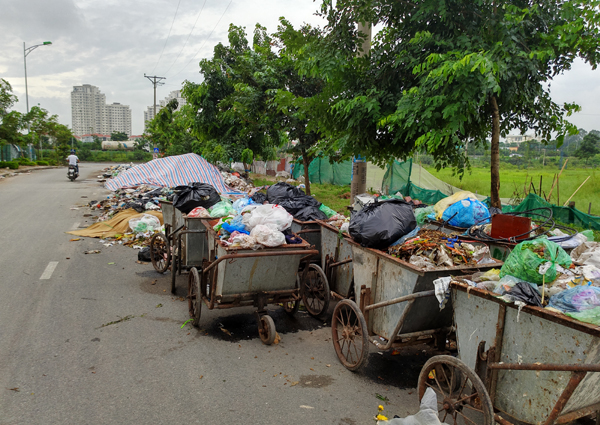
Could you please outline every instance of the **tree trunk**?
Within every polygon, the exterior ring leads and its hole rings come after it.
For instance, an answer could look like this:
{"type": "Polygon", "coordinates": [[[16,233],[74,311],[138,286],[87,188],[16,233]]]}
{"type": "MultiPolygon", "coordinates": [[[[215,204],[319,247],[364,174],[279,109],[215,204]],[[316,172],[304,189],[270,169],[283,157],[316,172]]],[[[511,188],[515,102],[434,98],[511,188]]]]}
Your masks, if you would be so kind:
{"type": "Polygon", "coordinates": [[[309,174],[309,166],[311,161],[309,159],[307,154],[305,150],[302,151],[302,156],[304,169],[305,185],[306,187],[305,191],[307,195],[311,195],[310,187],[309,174]]]}
{"type": "Polygon", "coordinates": [[[499,195],[500,183],[499,169],[500,165],[499,138],[500,140],[500,121],[498,105],[495,97],[491,97],[492,115],[492,127],[491,150],[491,193],[490,195],[491,199],[490,206],[502,209],[501,208],[501,203],[499,195]]]}

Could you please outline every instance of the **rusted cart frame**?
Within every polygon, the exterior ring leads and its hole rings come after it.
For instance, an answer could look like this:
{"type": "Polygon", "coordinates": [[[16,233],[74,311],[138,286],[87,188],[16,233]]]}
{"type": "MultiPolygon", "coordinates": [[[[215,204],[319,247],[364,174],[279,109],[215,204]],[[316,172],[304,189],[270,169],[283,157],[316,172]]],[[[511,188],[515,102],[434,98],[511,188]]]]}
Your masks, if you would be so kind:
{"type": "MultiPolygon", "coordinates": [[[[226,247],[221,243],[212,227],[213,221],[200,221],[204,227],[207,243],[205,252],[207,256],[200,268],[192,267],[188,278],[188,301],[190,316],[195,327],[199,325],[202,304],[211,309],[225,309],[246,306],[253,306],[257,308],[256,312],[260,335],[262,342],[268,345],[273,343],[276,334],[275,325],[271,317],[266,313],[266,305],[283,303],[287,313],[293,314],[297,313],[301,295],[299,269],[300,263],[308,261],[319,252],[304,241],[300,244],[256,250],[226,247]]],[[[304,273],[308,272],[305,266],[304,273]]]]}
{"type": "Polygon", "coordinates": [[[450,300],[441,312],[435,295],[433,280],[451,274],[460,275],[501,266],[502,262],[478,266],[463,266],[430,270],[425,270],[378,250],[363,247],[351,239],[347,239],[352,248],[356,302],[346,299],[339,302],[334,311],[332,321],[333,344],[339,359],[344,366],[351,370],[357,370],[366,364],[370,342],[380,350],[404,347],[410,345],[426,343],[434,344],[441,349],[445,348],[447,337],[452,329],[452,304],[450,300]]]}
{"type": "Polygon", "coordinates": [[[438,398],[444,418],[450,415],[454,417],[469,416],[471,421],[476,417],[485,424],[499,423],[507,425],[514,421],[533,424],[562,424],[596,413],[597,419],[600,408],[600,374],[591,372],[600,372],[600,327],[577,321],[566,316],[536,307],[526,306],[520,310],[513,304],[508,304],[487,291],[470,287],[466,284],[452,282],[452,293],[459,359],[446,356],[432,357],[425,365],[419,378],[419,398],[423,396],[428,385],[443,396],[438,398]],[[454,378],[466,376],[472,385],[462,384],[461,389],[452,384],[454,378]]]}
{"type": "Polygon", "coordinates": [[[161,201],[161,209],[163,216],[163,221],[165,229],[165,233],[157,233],[150,239],[150,255],[153,266],[158,273],[165,273],[169,268],[173,259],[173,250],[176,245],[176,236],[178,232],[182,230],[185,226],[183,214],[178,209],[174,207],[172,202],[168,201],[161,201]]]}

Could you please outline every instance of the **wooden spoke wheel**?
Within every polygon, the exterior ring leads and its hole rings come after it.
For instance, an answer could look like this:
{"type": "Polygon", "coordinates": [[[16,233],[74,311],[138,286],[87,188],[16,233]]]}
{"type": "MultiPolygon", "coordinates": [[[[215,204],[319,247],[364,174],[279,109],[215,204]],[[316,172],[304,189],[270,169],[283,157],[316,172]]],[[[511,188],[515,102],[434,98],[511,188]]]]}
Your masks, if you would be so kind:
{"type": "Polygon", "coordinates": [[[493,405],[483,383],[477,374],[457,358],[444,355],[430,358],[424,366],[419,376],[418,387],[419,400],[422,399],[427,388],[432,388],[437,396],[438,411],[440,415],[440,420],[450,425],[491,425],[495,424],[493,405]]]}
{"type": "Polygon", "coordinates": [[[369,348],[368,334],[366,322],[362,313],[354,301],[344,299],[337,304],[334,310],[331,324],[333,344],[337,355],[341,363],[349,370],[355,371],[366,365],[368,360],[369,348]]]}
{"type": "Polygon", "coordinates": [[[153,235],[150,241],[150,255],[153,266],[157,272],[162,273],[166,272],[169,267],[171,260],[171,256],[170,247],[167,237],[162,233],[157,233],[153,235]]]}
{"type": "Polygon", "coordinates": [[[303,273],[301,292],[304,305],[308,313],[316,318],[326,312],[329,306],[331,296],[328,281],[322,269],[317,264],[310,264],[307,269],[303,273]]]}
{"type": "Polygon", "coordinates": [[[261,341],[266,345],[270,345],[274,342],[276,335],[276,330],[275,325],[273,319],[268,315],[266,314],[260,317],[259,328],[259,333],[261,341]]]}
{"type": "Polygon", "coordinates": [[[201,315],[202,300],[202,296],[200,287],[201,283],[200,277],[197,269],[195,267],[190,270],[188,281],[188,307],[190,316],[192,319],[192,325],[195,327],[199,327],[199,323],[201,315]]]}
{"type": "MultiPolygon", "coordinates": [[[[288,315],[293,316],[298,312],[300,304],[300,300],[294,300],[296,301],[292,301],[284,302],[283,305],[285,311],[288,315]]],[[[300,286],[300,272],[297,276],[296,281],[296,288],[297,290],[300,286]]]]}

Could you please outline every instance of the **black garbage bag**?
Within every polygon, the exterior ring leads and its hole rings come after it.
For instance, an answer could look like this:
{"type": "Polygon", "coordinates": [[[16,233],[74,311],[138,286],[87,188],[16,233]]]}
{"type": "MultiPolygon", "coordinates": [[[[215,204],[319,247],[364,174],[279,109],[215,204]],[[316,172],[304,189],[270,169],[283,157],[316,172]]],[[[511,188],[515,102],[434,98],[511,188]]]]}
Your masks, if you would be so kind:
{"type": "Polygon", "coordinates": [[[319,209],[319,207],[313,206],[309,206],[300,210],[295,214],[293,214],[294,218],[300,221],[326,220],[328,218],[326,214],[319,209]]]}
{"type": "Polygon", "coordinates": [[[295,216],[301,211],[305,209],[311,207],[318,209],[321,205],[321,203],[311,196],[305,195],[299,197],[281,200],[278,204],[284,208],[287,212],[300,220],[306,221],[295,216]]]}
{"type": "Polygon", "coordinates": [[[533,288],[529,283],[525,282],[518,282],[507,292],[511,297],[516,299],[522,301],[528,305],[531,305],[541,307],[541,296],[538,291],[538,290],[533,288]]]}
{"type": "Polygon", "coordinates": [[[174,190],[176,194],[173,199],[173,206],[186,214],[197,207],[201,207],[208,209],[217,203],[221,201],[221,199],[219,194],[214,187],[205,183],[195,182],[188,186],[177,186],[174,190]]]}
{"type": "Polygon", "coordinates": [[[140,201],[133,201],[126,204],[127,209],[128,208],[133,208],[136,212],[141,213],[145,211],[145,204],[140,201]]]}
{"type": "Polygon", "coordinates": [[[365,205],[362,210],[352,215],[349,227],[349,232],[354,240],[364,246],[379,249],[385,249],[400,238],[413,230],[417,225],[413,210],[410,204],[403,200],[397,199],[388,199],[390,200],[378,201],[365,205]]]}
{"type": "Polygon", "coordinates": [[[271,186],[267,190],[267,200],[272,204],[281,204],[281,201],[288,199],[290,199],[307,196],[304,191],[294,186],[284,182],[281,182],[271,186]]]}
{"type": "Polygon", "coordinates": [[[251,198],[255,203],[260,204],[264,204],[265,201],[267,201],[267,195],[263,193],[259,192],[256,192],[251,198]]]}
{"type": "Polygon", "coordinates": [[[143,247],[145,248],[141,248],[138,252],[138,261],[149,262],[151,262],[150,249],[149,247],[143,247]]]}

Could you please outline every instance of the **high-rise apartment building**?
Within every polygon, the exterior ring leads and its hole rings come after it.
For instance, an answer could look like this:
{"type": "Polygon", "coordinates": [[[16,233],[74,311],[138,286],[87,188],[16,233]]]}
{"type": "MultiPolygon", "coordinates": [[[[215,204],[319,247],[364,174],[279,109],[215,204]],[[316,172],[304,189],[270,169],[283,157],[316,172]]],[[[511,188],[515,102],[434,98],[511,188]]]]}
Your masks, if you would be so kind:
{"type": "MultiPolygon", "coordinates": [[[[168,96],[164,99],[159,101],[159,102],[156,106],[156,114],[164,107],[168,104],[167,103],[173,99],[177,99],[178,103],[178,108],[175,110],[180,110],[182,106],[186,104],[187,102],[185,98],[181,97],[181,93],[178,89],[174,91],[170,92],[168,96]]],[[[148,121],[151,121],[154,117],[154,105],[150,105],[144,113],[144,120],[145,126],[148,121]]]]}
{"type": "Polygon", "coordinates": [[[116,103],[109,105],[106,104],[106,96],[100,92],[99,88],[89,84],[85,84],[81,86],[74,86],[71,95],[72,117],[72,123],[73,133],[78,136],[94,133],[105,134],[110,134],[117,131],[131,135],[131,111],[129,106],[116,103]]]}

